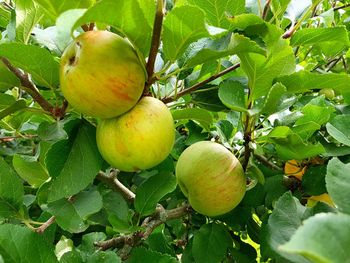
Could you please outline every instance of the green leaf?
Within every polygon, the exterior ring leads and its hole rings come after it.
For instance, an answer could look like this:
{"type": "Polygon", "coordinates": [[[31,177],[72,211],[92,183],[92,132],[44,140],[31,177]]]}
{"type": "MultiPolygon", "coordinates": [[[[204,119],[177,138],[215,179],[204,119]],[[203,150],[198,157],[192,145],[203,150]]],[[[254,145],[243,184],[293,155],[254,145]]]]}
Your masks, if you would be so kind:
{"type": "Polygon", "coordinates": [[[163,31],[163,50],[165,55],[169,60],[173,62],[182,55],[187,47],[193,42],[201,38],[209,36],[207,30],[205,27],[205,16],[204,12],[200,9],[196,7],[190,6],[182,6],[172,9],[170,13],[164,18],[163,31]]]}
{"type": "Polygon", "coordinates": [[[64,139],[68,139],[68,136],[64,129],[64,126],[62,122],[58,121],[51,124],[47,122],[42,122],[39,126],[38,131],[37,129],[38,136],[39,136],[41,140],[48,141],[55,141],[64,139]]]}
{"type": "Polygon", "coordinates": [[[269,218],[267,223],[264,227],[262,235],[264,239],[261,245],[263,255],[267,255],[270,257],[274,256],[279,255],[292,261],[293,262],[304,263],[308,263],[308,261],[297,255],[293,255],[291,256],[283,252],[279,251],[279,246],[289,241],[292,236],[295,232],[302,224],[303,215],[305,212],[306,208],[300,204],[300,203],[290,192],[286,192],[284,195],[279,198],[276,204],[272,213],[269,218]]]}
{"type": "Polygon", "coordinates": [[[195,233],[192,248],[193,256],[196,262],[216,263],[221,261],[224,257],[227,251],[227,248],[232,245],[232,240],[229,233],[224,225],[220,224],[211,223],[202,225],[198,232],[195,233]]]}
{"type": "Polygon", "coordinates": [[[97,212],[103,207],[102,198],[99,192],[95,190],[91,189],[90,190],[81,192],[77,195],[74,198],[73,204],[77,212],[82,219],[86,219],[91,215],[97,212]]]}
{"type": "Polygon", "coordinates": [[[69,0],[62,0],[58,1],[54,0],[34,0],[35,2],[41,6],[48,16],[53,21],[55,21],[58,16],[65,11],[71,9],[87,8],[94,4],[96,0],[77,0],[73,1],[69,0]]]}
{"type": "Polygon", "coordinates": [[[185,64],[186,67],[191,67],[213,60],[223,57],[236,54],[247,53],[251,52],[260,54],[265,55],[265,50],[258,46],[257,43],[242,35],[235,33],[214,40],[205,38],[198,41],[190,45],[190,49],[186,51],[185,56],[186,61],[185,64]]]}
{"type": "Polygon", "coordinates": [[[247,14],[243,14],[232,17],[228,20],[232,23],[231,29],[233,30],[237,30],[244,31],[246,28],[254,26],[262,26],[264,30],[266,30],[265,21],[260,17],[254,14],[249,13],[247,14]]]}
{"type": "Polygon", "coordinates": [[[59,226],[63,229],[72,233],[79,233],[85,231],[88,227],[88,225],[85,225],[84,221],[80,216],[74,206],[71,202],[65,199],[60,199],[60,200],[49,203],[47,208],[47,212],[48,212],[54,216],[55,216],[55,220],[59,226]]]}
{"type": "Polygon", "coordinates": [[[339,159],[333,158],[328,164],[327,168],[326,183],[326,187],[330,196],[332,200],[336,205],[340,211],[350,214],[350,205],[348,199],[350,192],[350,182],[349,178],[350,170],[350,164],[346,164],[342,163],[339,159]]]}
{"type": "Polygon", "coordinates": [[[175,190],[176,186],[176,179],[174,175],[170,173],[161,172],[149,178],[145,181],[137,188],[136,193],[136,197],[134,203],[136,211],[140,213],[141,215],[145,216],[153,213],[155,209],[157,204],[160,200],[163,197],[167,194],[175,190]]]}
{"type": "Polygon", "coordinates": [[[322,213],[323,214],[318,214],[304,221],[302,226],[298,229],[289,242],[281,246],[280,250],[296,255],[301,255],[313,262],[327,263],[340,262],[349,262],[349,253],[348,249],[350,245],[350,216],[344,214],[322,213]]]}
{"type": "Polygon", "coordinates": [[[48,212],[55,216],[57,224],[62,228],[73,233],[78,233],[84,231],[88,227],[84,222],[88,216],[93,214],[99,211],[102,207],[102,199],[98,191],[93,190],[88,191],[84,191],[75,196],[71,201],[64,199],[59,200],[48,204],[48,212]]]}
{"type": "MultiPolygon", "coordinates": [[[[96,22],[108,24],[114,27],[131,41],[145,57],[147,56],[150,48],[153,24],[149,24],[149,19],[145,17],[144,13],[138,1],[121,0],[117,1],[113,0],[101,0],[96,5],[91,8],[74,24],[73,29],[74,29],[81,25],[91,22],[96,22]]],[[[154,1],[151,9],[154,9],[154,1]]]]}
{"type": "Polygon", "coordinates": [[[241,83],[237,81],[228,80],[223,82],[219,85],[219,97],[223,104],[229,108],[238,111],[243,112],[247,111],[246,101],[245,88],[241,83]]]}
{"type": "Polygon", "coordinates": [[[76,250],[71,250],[73,251],[69,251],[63,254],[59,262],[62,263],[79,263],[83,262],[83,260],[81,254],[76,250]]]}
{"type": "Polygon", "coordinates": [[[16,0],[16,39],[23,43],[27,44],[30,38],[32,30],[43,16],[41,10],[37,4],[31,0],[16,0]]]}
{"type": "Polygon", "coordinates": [[[87,263],[121,263],[122,261],[114,251],[108,251],[106,252],[102,251],[98,251],[98,252],[93,254],[88,258],[87,263]]]}
{"type": "Polygon", "coordinates": [[[106,211],[108,214],[108,219],[114,229],[119,230],[125,230],[125,228],[129,228],[129,209],[128,205],[126,201],[120,193],[111,191],[103,195],[103,206],[106,211]]]}
{"type": "Polygon", "coordinates": [[[350,122],[349,115],[339,115],[334,118],[328,123],[326,124],[327,132],[335,139],[339,142],[345,145],[350,146],[350,122]]]}
{"type": "Polygon", "coordinates": [[[266,95],[270,89],[275,78],[283,75],[290,74],[295,71],[295,59],[292,48],[289,45],[287,41],[281,38],[282,32],[279,28],[269,23],[265,23],[266,28],[258,30],[266,45],[267,53],[267,57],[260,55],[251,53],[247,54],[246,53],[238,54],[241,60],[241,67],[246,73],[249,79],[249,87],[251,90],[252,99],[256,99],[266,95]]]}
{"type": "Polygon", "coordinates": [[[267,114],[267,116],[268,116],[278,111],[281,104],[281,100],[283,99],[283,96],[287,91],[286,87],[283,84],[279,83],[275,83],[271,88],[268,93],[266,97],[265,102],[261,110],[261,112],[267,114]]]}
{"type": "Polygon", "coordinates": [[[27,45],[20,43],[4,43],[0,45],[0,55],[9,59],[13,65],[22,69],[26,72],[31,74],[34,80],[38,85],[54,89],[58,86],[59,82],[59,64],[49,52],[45,49],[37,46],[27,45]]]}
{"type": "Polygon", "coordinates": [[[54,253],[54,247],[45,240],[43,236],[39,234],[34,232],[28,228],[17,225],[5,224],[0,226],[0,255],[6,259],[6,263],[32,262],[41,263],[53,263],[58,262],[56,257],[54,253]],[[36,253],[29,253],[29,251],[34,252],[36,253]]]}
{"type": "Polygon", "coordinates": [[[311,45],[318,44],[324,42],[340,42],[345,45],[349,45],[349,41],[347,31],[345,26],[336,26],[338,27],[324,28],[306,28],[296,31],[296,32],[291,39],[291,45],[297,46],[298,45],[311,45]]]}
{"type": "Polygon", "coordinates": [[[348,84],[350,81],[350,76],[346,74],[340,74],[330,73],[324,74],[312,73],[305,71],[299,71],[290,75],[277,78],[276,81],[280,82],[285,85],[288,91],[294,93],[299,93],[315,89],[331,88],[336,91],[340,92],[344,92],[348,90],[348,84]]]}
{"type": "Polygon", "coordinates": [[[9,95],[5,93],[0,93],[0,108],[1,110],[5,108],[6,108],[17,101],[15,99],[12,95],[9,95]]]}
{"type": "Polygon", "coordinates": [[[245,12],[245,0],[186,0],[185,2],[191,5],[197,6],[202,9],[205,13],[207,22],[211,25],[216,27],[227,28],[227,29],[231,26],[226,16],[234,16],[245,12]]]}
{"type": "MultiPolygon", "coordinates": [[[[18,211],[22,205],[23,201],[24,191],[22,183],[15,171],[0,157],[0,217],[9,217],[15,215],[18,211]]],[[[0,238],[1,240],[1,235],[0,238]]]]}
{"type": "Polygon", "coordinates": [[[56,26],[57,32],[56,41],[57,45],[61,52],[65,51],[64,50],[72,40],[71,31],[71,30],[73,26],[81,16],[85,13],[86,9],[72,9],[64,12],[57,18],[56,22],[56,26]]]}
{"type": "Polygon", "coordinates": [[[55,169],[55,175],[51,174],[51,170],[48,168],[50,174],[53,178],[48,198],[49,203],[50,202],[58,200],[64,197],[68,197],[77,193],[86,187],[92,182],[102,166],[103,160],[98,151],[95,136],[96,131],[94,127],[85,123],[80,126],[74,139],[66,141],[60,141],[51,148],[47,154],[46,159],[46,163],[50,162],[54,164],[54,160],[60,159],[60,170],[55,169]],[[62,145],[63,151],[58,151],[62,145]],[[52,148],[57,144],[59,148],[52,148]]]}
{"type": "Polygon", "coordinates": [[[326,54],[331,55],[335,54],[341,50],[345,47],[349,46],[349,39],[346,27],[344,26],[335,26],[337,27],[321,28],[306,28],[296,31],[296,32],[291,39],[291,45],[296,46],[302,45],[315,46],[320,46],[321,48],[326,54]]]}
{"type": "Polygon", "coordinates": [[[96,242],[102,241],[106,239],[106,234],[102,232],[91,232],[87,234],[84,234],[81,240],[81,245],[79,246],[79,250],[83,252],[88,254],[92,254],[96,253],[96,248],[94,244],[96,242]]]}
{"type": "Polygon", "coordinates": [[[292,131],[289,127],[285,126],[278,126],[269,133],[268,137],[276,146],[276,150],[280,158],[287,160],[295,159],[300,160],[315,156],[326,152],[321,143],[317,142],[316,144],[312,144],[307,142],[304,142],[300,136],[292,131]]]}
{"type": "Polygon", "coordinates": [[[208,130],[211,125],[213,121],[213,115],[208,111],[204,109],[196,108],[185,108],[187,109],[183,109],[175,110],[171,111],[174,120],[182,120],[186,119],[198,121],[201,124],[208,130]]]}
{"type": "Polygon", "coordinates": [[[1,111],[0,112],[0,120],[11,114],[23,109],[27,107],[26,105],[26,101],[24,99],[20,99],[18,100],[6,108],[1,111]]]}
{"type": "Polygon", "coordinates": [[[288,6],[291,1],[292,0],[272,0],[271,3],[271,11],[275,14],[273,15],[279,19],[281,19],[286,10],[288,6]]]}
{"type": "Polygon", "coordinates": [[[168,243],[169,239],[165,232],[166,232],[164,224],[159,226],[158,226],[147,239],[149,246],[150,250],[156,251],[160,253],[167,254],[175,256],[175,254],[171,246],[172,245],[168,243]]]}
{"type": "Polygon", "coordinates": [[[327,168],[326,165],[320,165],[316,166],[312,166],[308,168],[302,178],[302,186],[304,191],[309,195],[320,195],[326,192],[327,192],[325,184],[325,178],[327,171],[326,172],[327,168]]]}
{"type": "Polygon", "coordinates": [[[40,187],[43,183],[49,179],[49,176],[47,171],[43,165],[34,157],[16,154],[15,154],[13,158],[13,166],[19,176],[35,188],[36,188],[40,187]]]}
{"type": "Polygon", "coordinates": [[[20,85],[20,82],[18,78],[11,72],[8,69],[3,63],[4,62],[0,61],[0,77],[1,75],[0,82],[0,90],[1,92],[14,87],[20,85]]]}
{"type": "Polygon", "coordinates": [[[174,258],[168,255],[159,253],[151,250],[147,250],[146,248],[138,247],[139,248],[134,248],[131,253],[131,255],[127,262],[128,263],[137,263],[141,262],[154,263],[177,263],[178,261],[174,258]]]}

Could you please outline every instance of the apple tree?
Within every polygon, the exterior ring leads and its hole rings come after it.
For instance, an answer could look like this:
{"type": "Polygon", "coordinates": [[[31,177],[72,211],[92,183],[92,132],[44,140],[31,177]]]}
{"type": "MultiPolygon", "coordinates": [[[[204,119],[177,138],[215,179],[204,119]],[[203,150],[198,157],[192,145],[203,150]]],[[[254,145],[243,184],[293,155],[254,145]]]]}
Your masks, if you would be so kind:
{"type": "Polygon", "coordinates": [[[350,5],[349,1],[307,0],[74,0],[0,0],[0,262],[11,263],[148,262],[246,263],[251,262],[344,263],[350,260],[350,48],[350,5]]]}

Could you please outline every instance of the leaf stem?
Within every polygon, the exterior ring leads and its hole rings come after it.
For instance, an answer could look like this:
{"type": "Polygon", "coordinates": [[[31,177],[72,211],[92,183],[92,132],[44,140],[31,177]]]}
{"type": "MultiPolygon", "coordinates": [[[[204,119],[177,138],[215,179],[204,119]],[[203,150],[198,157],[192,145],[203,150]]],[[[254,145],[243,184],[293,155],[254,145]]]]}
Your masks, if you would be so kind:
{"type": "Polygon", "coordinates": [[[230,72],[235,70],[240,67],[240,63],[238,63],[234,65],[230,67],[229,67],[222,71],[192,86],[191,87],[184,90],[183,90],[177,94],[176,98],[174,97],[166,97],[161,100],[165,103],[167,103],[172,102],[177,99],[198,89],[202,86],[224,75],[230,72]]]}

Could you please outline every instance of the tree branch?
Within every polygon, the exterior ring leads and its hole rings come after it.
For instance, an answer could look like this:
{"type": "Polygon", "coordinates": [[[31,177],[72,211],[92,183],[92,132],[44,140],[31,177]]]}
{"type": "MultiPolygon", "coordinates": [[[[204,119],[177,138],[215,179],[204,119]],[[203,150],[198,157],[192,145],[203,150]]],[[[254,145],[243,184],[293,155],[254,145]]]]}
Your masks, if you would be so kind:
{"type": "Polygon", "coordinates": [[[256,154],[254,154],[255,158],[261,162],[261,163],[270,168],[274,170],[281,171],[283,171],[283,169],[275,164],[271,162],[264,156],[256,154]]]}
{"type": "Polygon", "coordinates": [[[143,220],[142,226],[145,230],[132,233],[128,235],[119,236],[105,241],[95,242],[94,245],[98,247],[102,250],[106,250],[112,247],[122,248],[120,251],[120,255],[124,260],[127,255],[129,250],[130,252],[131,247],[138,245],[141,242],[149,237],[154,230],[156,228],[162,224],[170,220],[180,218],[186,215],[191,212],[191,207],[187,204],[183,205],[183,206],[169,210],[165,210],[162,206],[158,206],[155,214],[143,220]]]}
{"type": "Polygon", "coordinates": [[[161,100],[165,103],[168,103],[174,101],[180,97],[181,97],[194,91],[198,89],[202,86],[224,75],[230,72],[235,70],[240,67],[240,63],[238,63],[212,76],[207,79],[200,82],[178,93],[176,97],[166,97],[161,100]]]}
{"type": "Polygon", "coordinates": [[[120,172],[116,170],[114,170],[108,175],[107,175],[103,173],[102,172],[98,173],[97,178],[98,179],[110,185],[114,191],[116,191],[122,194],[124,198],[128,201],[133,201],[135,198],[135,194],[126,187],[117,179],[117,174],[120,172]]]}
{"type": "Polygon", "coordinates": [[[42,107],[42,109],[49,113],[55,118],[60,118],[64,116],[66,107],[64,104],[62,108],[56,107],[55,107],[46,100],[39,92],[37,88],[33,82],[31,80],[28,73],[26,73],[19,69],[13,66],[10,61],[6,58],[2,57],[0,57],[0,59],[9,70],[16,75],[16,76],[20,81],[23,90],[24,90],[29,94],[30,94],[35,101],[42,107]]]}
{"type": "Polygon", "coordinates": [[[267,0],[263,10],[262,16],[262,20],[263,19],[265,20],[268,13],[269,8],[270,6],[271,0],[267,0]]]}
{"type": "Polygon", "coordinates": [[[156,79],[153,77],[156,58],[158,51],[160,43],[161,31],[163,22],[164,12],[164,0],[157,0],[157,8],[155,16],[154,24],[153,28],[152,39],[149,55],[146,67],[148,78],[146,82],[144,91],[144,95],[148,95],[150,86],[153,84],[156,79]]]}
{"type": "Polygon", "coordinates": [[[342,6],[340,6],[333,8],[334,11],[341,10],[339,9],[344,9],[350,7],[350,3],[348,4],[346,4],[342,6]]]}
{"type": "MultiPolygon", "coordinates": [[[[247,113],[245,123],[243,139],[244,137],[244,159],[242,165],[242,166],[245,172],[248,166],[251,153],[250,145],[252,132],[251,133],[251,128],[250,124],[251,120],[250,116],[247,113]]],[[[250,108],[250,105],[247,107],[250,108]]]]}
{"type": "Polygon", "coordinates": [[[55,222],[55,217],[53,216],[49,218],[44,224],[39,227],[35,229],[35,232],[42,234],[47,228],[55,222]]]}

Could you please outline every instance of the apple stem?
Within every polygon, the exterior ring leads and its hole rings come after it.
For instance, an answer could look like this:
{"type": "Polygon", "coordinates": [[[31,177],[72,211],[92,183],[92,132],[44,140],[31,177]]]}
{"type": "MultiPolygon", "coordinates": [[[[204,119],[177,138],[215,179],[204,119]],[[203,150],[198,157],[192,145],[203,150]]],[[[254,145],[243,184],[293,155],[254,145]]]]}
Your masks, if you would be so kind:
{"type": "Polygon", "coordinates": [[[150,87],[157,79],[153,77],[154,73],[154,70],[156,58],[160,44],[161,32],[163,21],[165,11],[164,10],[164,0],[157,0],[157,8],[155,16],[154,24],[153,28],[152,39],[150,50],[146,67],[148,78],[145,84],[144,93],[143,91],[144,96],[145,96],[149,95],[150,91],[149,92],[150,87]]]}
{"type": "Polygon", "coordinates": [[[230,67],[229,67],[222,71],[198,83],[197,83],[190,87],[177,93],[176,98],[171,96],[163,98],[162,101],[165,103],[173,102],[175,100],[198,89],[202,86],[224,75],[230,72],[235,70],[240,67],[240,63],[238,63],[234,65],[230,67]]]}

